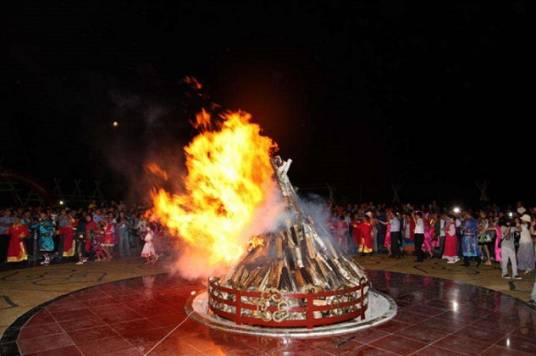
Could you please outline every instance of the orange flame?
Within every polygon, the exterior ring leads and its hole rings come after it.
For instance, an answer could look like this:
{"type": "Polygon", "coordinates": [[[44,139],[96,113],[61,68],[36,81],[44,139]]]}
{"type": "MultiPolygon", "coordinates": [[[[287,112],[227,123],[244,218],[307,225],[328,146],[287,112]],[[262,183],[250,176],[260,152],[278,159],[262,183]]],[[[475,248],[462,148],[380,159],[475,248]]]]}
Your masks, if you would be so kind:
{"type": "Polygon", "coordinates": [[[211,117],[209,113],[204,109],[202,109],[196,116],[196,122],[194,123],[194,127],[198,129],[201,129],[206,130],[210,127],[211,121],[211,117]]]}
{"type": "MultiPolygon", "coordinates": [[[[184,180],[185,193],[173,194],[161,189],[152,193],[153,205],[151,215],[167,227],[172,234],[186,243],[187,254],[183,254],[181,258],[187,258],[190,269],[204,269],[210,273],[225,270],[235,264],[247,250],[249,238],[248,234],[256,209],[266,200],[273,182],[272,175],[273,171],[270,160],[270,153],[277,147],[270,138],[261,135],[259,126],[250,122],[252,116],[243,112],[233,112],[223,116],[216,130],[201,132],[185,149],[187,174],[184,180]]],[[[205,111],[200,114],[208,128],[210,117],[205,111]]],[[[193,277],[207,274],[198,272],[189,273],[193,277]]]]}
{"type": "Polygon", "coordinates": [[[160,166],[155,163],[149,163],[146,167],[148,171],[160,178],[167,181],[168,180],[168,176],[167,172],[160,167],[160,166]]]}

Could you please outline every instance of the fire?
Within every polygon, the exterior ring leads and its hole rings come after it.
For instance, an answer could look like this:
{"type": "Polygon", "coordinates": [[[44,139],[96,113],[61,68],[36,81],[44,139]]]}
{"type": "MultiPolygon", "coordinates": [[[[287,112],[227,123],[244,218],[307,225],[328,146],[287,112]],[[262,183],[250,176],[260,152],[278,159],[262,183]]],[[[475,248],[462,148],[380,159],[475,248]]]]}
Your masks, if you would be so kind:
{"type": "Polygon", "coordinates": [[[160,167],[160,166],[155,163],[149,163],[146,167],[146,168],[148,171],[162,179],[167,181],[168,180],[168,176],[167,172],[160,167]]]}
{"type": "Polygon", "coordinates": [[[261,135],[259,125],[250,122],[252,116],[243,112],[234,112],[223,115],[222,121],[217,124],[210,122],[210,116],[204,111],[197,116],[198,127],[205,128],[212,127],[212,130],[202,132],[185,148],[187,173],[183,181],[184,193],[170,193],[161,188],[152,192],[153,208],[150,215],[166,226],[171,233],[185,243],[187,252],[182,255],[178,263],[188,264],[190,269],[203,269],[210,273],[223,270],[237,263],[247,250],[249,237],[247,235],[256,210],[268,197],[273,171],[270,160],[270,154],[276,147],[275,143],[268,137],[261,135]]]}
{"type": "Polygon", "coordinates": [[[248,250],[252,250],[260,246],[264,246],[264,239],[260,236],[253,236],[249,241],[249,246],[248,250]]]}

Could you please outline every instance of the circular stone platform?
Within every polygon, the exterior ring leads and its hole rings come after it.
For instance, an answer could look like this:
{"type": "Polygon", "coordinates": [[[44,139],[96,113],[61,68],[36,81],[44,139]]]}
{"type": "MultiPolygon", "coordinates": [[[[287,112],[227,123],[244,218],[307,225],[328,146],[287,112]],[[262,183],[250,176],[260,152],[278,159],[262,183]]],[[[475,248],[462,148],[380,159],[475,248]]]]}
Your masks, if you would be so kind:
{"type": "Polygon", "coordinates": [[[531,309],[526,303],[499,292],[455,281],[415,275],[382,271],[366,271],[376,292],[386,295],[395,300],[398,309],[395,317],[377,326],[338,335],[307,337],[274,337],[223,331],[193,319],[195,312],[187,313],[185,307],[193,301],[192,293],[198,295],[206,289],[201,283],[184,280],[177,276],[161,275],[143,277],[103,284],[69,294],[36,307],[19,317],[4,333],[0,343],[0,355],[71,355],[86,356],[110,354],[134,356],[151,355],[274,355],[303,354],[332,355],[389,355],[393,354],[436,355],[482,354],[487,355],[536,355],[536,310],[531,309]]]}
{"type": "Polygon", "coordinates": [[[198,295],[187,303],[186,310],[189,314],[193,311],[191,317],[200,322],[212,328],[230,332],[262,336],[281,337],[295,337],[302,338],[344,334],[375,326],[383,323],[395,317],[397,310],[397,306],[393,299],[388,296],[374,290],[370,289],[368,296],[369,303],[364,320],[358,318],[343,322],[326,326],[316,327],[312,329],[302,328],[279,328],[257,327],[249,325],[239,325],[229,320],[220,317],[209,310],[208,305],[208,294],[206,291],[198,295]]]}

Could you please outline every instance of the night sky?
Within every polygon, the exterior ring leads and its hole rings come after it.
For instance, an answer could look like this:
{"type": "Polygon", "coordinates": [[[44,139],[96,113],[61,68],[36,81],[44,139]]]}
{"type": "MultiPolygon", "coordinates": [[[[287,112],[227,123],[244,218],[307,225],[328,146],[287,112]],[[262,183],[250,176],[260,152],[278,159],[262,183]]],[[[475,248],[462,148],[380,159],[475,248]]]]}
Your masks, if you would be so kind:
{"type": "Polygon", "coordinates": [[[182,146],[195,134],[189,123],[194,112],[211,101],[229,109],[242,109],[252,113],[266,133],[279,143],[281,156],[294,159],[289,178],[303,191],[327,195],[329,184],[338,199],[388,201],[392,198],[391,183],[401,185],[400,195],[403,200],[476,201],[479,195],[474,180],[489,180],[491,197],[499,202],[536,201],[536,190],[529,172],[534,162],[534,132],[527,124],[534,115],[529,98],[529,71],[533,38],[529,36],[529,14],[526,1],[505,2],[395,1],[333,1],[277,4],[271,1],[251,1],[246,4],[227,4],[223,1],[93,1],[75,6],[69,2],[25,2],[8,12],[7,61],[2,70],[8,88],[0,131],[2,165],[49,183],[54,176],[68,182],[76,178],[103,180],[105,193],[114,199],[146,194],[132,183],[132,178],[142,174],[141,165],[155,156],[179,167],[182,146]],[[203,83],[203,98],[196,95],[181,79],[189,75],[203,83]]]}

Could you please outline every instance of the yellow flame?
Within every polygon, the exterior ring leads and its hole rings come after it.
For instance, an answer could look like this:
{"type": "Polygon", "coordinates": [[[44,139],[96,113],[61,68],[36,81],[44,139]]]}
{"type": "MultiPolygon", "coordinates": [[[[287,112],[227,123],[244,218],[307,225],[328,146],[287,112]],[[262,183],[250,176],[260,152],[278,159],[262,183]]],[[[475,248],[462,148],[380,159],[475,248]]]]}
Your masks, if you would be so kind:
{"type": "Polygon", "coordinates": [[[249,241],[249,250],[252,250],[259,246],[264,246],[264,239],[260,236],[253,236],[249,241]]]}
{"type": "MultiPolygon", "coordinates": [[[[223,116],[216,130],[201,132],[185,149],[187,174],[184,180],[185,193],[173,194],[162,189],[152,192],[153,206],[151,215],[168,228],[172,234],[178,237],[187,244],[189,253],[206,258],[207,267],[235,265],[246,251],[248,239],[242,236],[245,230],[251,222],[255,209],[264,201],[273,171],[270,160],[270,153],[277,147],[270,138],[261,135],[259,126],[250,122],[252,116],[243,112],[233,112],[223,116]]],[[[205,112],[198,116],[202,118],[205,127],[209,127],[207,122],[210,118],[205,112]]]]}

